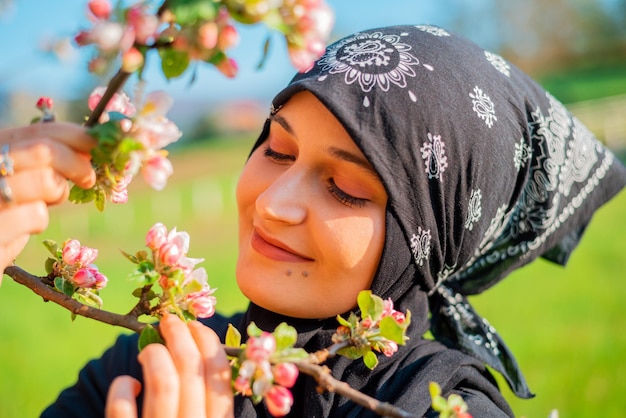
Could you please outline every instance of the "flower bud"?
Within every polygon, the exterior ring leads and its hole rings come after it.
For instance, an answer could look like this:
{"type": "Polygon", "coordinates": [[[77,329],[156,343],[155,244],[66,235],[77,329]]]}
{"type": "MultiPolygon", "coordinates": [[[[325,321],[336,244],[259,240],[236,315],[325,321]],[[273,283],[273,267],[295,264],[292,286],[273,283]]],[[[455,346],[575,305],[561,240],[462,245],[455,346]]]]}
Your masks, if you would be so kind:
{"type": "Polygon", "coordinates": [[[264,332],[258,337],[249,337],[246,348],[246,357],[251,360],[257,362],[266,361],[274,351],[276,347],[275,337],[270,333],[264,332]]]}
{"type": "Polygon", "coordinates": [[[243,376],[238,376],[235,380],[233,385],[235,390],[240,393],[244,396],[251,396],[252,394],[252,390],[250,384],[250,380],[242,377],[243,376]]]}
{"type": "Polygon", "coordinates": [[[136,71],[143,65],[144,61],[144,57],[142,53],[138,49],[134,47],[122,54],[122,65],[121,63],[122,70],[128,73],[132,73],[136,71]]]}
{"type": "Polygon", "coordinates": [[[62,252],[62,256],[63,262],[69,265],[72,265],[76,263],[81,249],[81,245],[79,241],[74,239],[66,241],[63,247],[62,252]]]}
{"type": "Polygon", "coordinates": [[[236,29],[233,25],[227,25],[222,28],[219,34],[218,41],[218,48],[223,51],[233,47],[238,44],[239,40],[239,35],[236,29]]]}
{"type": "Polygon", "coordinates": [[[217,45],[218,39],[218,25],[214,22],[207,22],[202,25],[198,30],[198,36],[197,40],[199,46],[205,49],[213,49],[217,45]]]}
{"type": "Polygon", "coordinates": [[[274,382],[279,385],[290,388],[294,385],[298,377],[299,371],[296,365],[292,363],[279,363],[273,367],[274,382]]]}
{"type": "Polygon", "coordinates": [[[199,318],[207,318],[212,316],[215,312],[216,298],[212,294],[214,290],[212,289],[205,289],[200,291],[188,294],[186,298],[188,305],[188,311],[196,317],[199,318]]]}
{"type": "Polygon", "coordinates": [[[111,13],[112,7],[108,0],[91,0],[88,4],[89,11],[93,14],[93,16],[99,19],[108,19],[111,13]]]}
{"type": "Polygon", "coordinates": [[[94,262],[98,255],[98,250],[84,246],[82,246],[76,258],[76,262],[82,266],[86,266],[94,262]]]}
{"type": "Polygon", "coordinates": [[[53,108],[54,103],[52,98],[43,96],[45,97],[43,97],[39,98],[36,104],[36,106],[38,109],[43,111],[50,110],[53,108]]]}
{"type": "Polygon", "coordinates": [[[293,397],[289,389],[281,386],[273,386],[268,392],[265,398],[265,401],[267,408],[271,415],[278,417],[284,416],[288,414],[293,404],[293,397]]]}
{"type": "Polygon", "coordinates": [[[386,357],[390,357],[398,351],[398,346],[395,342],[390,340],[386,340],[383,344],[381,351],[386,357]]]}
{"type": "Polygon", "coordinates": [[[167,180],[173,173],[173,167],[170,161],[161,154],[156,154],[146,161],[142,167],[142,174],[147,183],[155,190],[161,190],[167,185],[167,180]]]}
{"type": "Polygon", "coordinates": [[[166,226],[161,223],[156,223],[151,227],[146,236],[146,244],[150,249],[155,250],[159,249],[161,246],[167,242],[167,236],[168,232],[166,226]]]}
{"type": "Polygon", "coordinates": [[[159,259],[162,264],[170,266],[175,266],[178,262],[184,255],[184,244],[180,236],[176,235],[173,239],[167,242],[159,248],[159,259]]]}
{"type": "Polygon", "coordinates": [[[85,267],[77,270],[74,275],[71,281],[77,286],[83,288],[92,288],[96,283],[96,278],[94,273],[94,269],[90,267],[85,267]]]}
{"type": "Polygon", "coordinates": [[[228,78],[234,78],[237,74],[238,70],[238,66],[235,60],[231,58],[226,58],[215,65],[218,70],[228,78]]]}

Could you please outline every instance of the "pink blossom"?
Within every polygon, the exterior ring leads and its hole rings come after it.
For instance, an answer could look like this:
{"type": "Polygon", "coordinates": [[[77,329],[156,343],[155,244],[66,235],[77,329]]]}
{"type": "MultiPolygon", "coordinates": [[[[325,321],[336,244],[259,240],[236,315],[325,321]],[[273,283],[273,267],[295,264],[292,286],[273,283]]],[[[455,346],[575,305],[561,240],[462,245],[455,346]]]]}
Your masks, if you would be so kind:
{"type": "Polygon", "coordinates": [[[85,247],[87,246],[82,246],[77,257],[76,265],[77,264],[84,266],[91,264],[97,258],[98,254],[98,250],[93,248],[85,247]]]}
{"type": "Polygon", "coordinates": [[[273,374],[275,383],[284,387],[291,388],[295,383],[298,377],[299,371],[296,365],[292,363],[279,363],[273,367],[273,374]]]}
{"type": "Polygon", "coordinates": [[[146,95],[144,103],[140,111],[140,114],[142,117],[147,116],[164,116],[171,108],[173,104],[173,99],[167,92],[160,90],[150,92],[146,95]]]}
{"type": "Polygon", "coordinates": [[[218,27],[216,23],[211,21],[203,24],[198,30],[198,36],[197,41],[200,47],[207,49],[214,49],[218,42],[218,27]]]}
{"type": "Polygon", "coordinates": [[[178,140],[182,135],[175,124],[166,118],[164,117],[155,117],[150,116],[146,117],[139,117],[134,124],[135,138],[147,149],[158,150],[178,140]]]}
{"type": "Polygon", "coordinates": [[[92,13],[95,18],[100,19],[108,19],[111,13],[112,7],[109,1],[105,0],[91,0],[88,4],[89,11],[92,13]]]}
{"type": "Polygon", "coordinates": [[[229,78],[234,78],[237,74],[238,70],[238,66],[235,60],[231,58],[226,58],[214,66],[224,75],[229,78]]]}
{"type": "Polygon", "coordinates": [[[52,109],[54,105],[53,99],[52,98],[44,96],[39,98],[36,104],[36,106],[38,109],[43,111],[52,109]]]}
{"type": "Polygon", "coordinates": [[[179,260],[186,254],[188,247],[188,240],[186,246],[184,233],[175,233],[174,235],[170,232],[167,242],[160,247],[158,251],[160,260],[162,264],[170,266],[176,266],[179,260]]]}
{"type": "Polygon", "coordinates": [[[127,188],[132,180],[132,175],[127,175],[117,180],[117,182],[111,189],[109,196],[109,198],[112,203],[121,204],[128,202],[128,192],[127,188]]]}
{"type": "Polygon", "coordinates": [[[161,246],[167,242],[167,234],[168,234],[166,226],[161,223],[156,223],[151,227],[146,236],[146,244],[150,249],[155,250],[159,249],[161,246]]]}
{"type": "Polygon", "coordinates": [[[160,154],[156,154],[143,163],[142,170],[143,177],[150,186],[156,190],[162,190],[167,183],[167,179],[173,174],[173,168],[171,163],[167,158],[160,154]]]}
{"type": "Polygon", "coordinates": [[[73,283],[77,286],[83,288],[92,288],[96,283],[96,278],[93,273],[93,269],[89,268],[90,267],[86,267],[77,270],[74,275],[72,279],[73,283]]]}
{"type": "Polygon", "coordinates": [[[144,57],[142,53],[137,49],[133,47],[127,51],[122,54],[122,70],[126,72],[131,73],[139,69],[143,65],[144,61],[144,57]]]}
{"type": "Polygon", "coordinates": [[[90,33],[89,39],[98,46],[101,50],[108,52],[119,50],[124,33],[124,27],[119,23],[107,21],[98,21],[93,27],[90,33]]]}
{"type": "Polygon", "coordinates": [[[288,52],[289,58],[293,66],[300,72],[305,72],[309,70],[312,66],[317,57],[311,54],[306,50],[302,48],[288,47],[288,52]]]}
{"type": "Polygon", "coordinates": [[[382,347],[381,351],[386,357],[390,357],[398,351],[398,344],[393,341],[389,340],[385,340],[382,347]]]}
{"type": "Polygon", "coordinates": [[[280,386],[273,386],[268,392],[265,398],[265,403],[270,414],[276,417],[284,416],[288,414],[293,404],[293,396],[288,388],[280,386]]]}
{"type": "Polygon", "coordinates": [[[145,8],[141,4],[130,8],[127,14],[127,21],[134,31],[136,41],[141,44],[147,45],[156,35],[159,24],[158,18],[153,13],[146,13],[145,8]]]}
{"type": "MultiPolygon", "coordinates": [[[[134,116],[136,110],[129,98],[125,93],[115,93],[105,108],[106,112],[118,112],[130,117],[134,116]]],[[[88,99],[88,108],[93,111],[102,98],[107,87],[97,87],[93,90],[88,99]]]]}
{"type": "Polygon", "coordinates": [[[252,390],[250,384],[250,380],[245,378],[241,376],[239,376],[235,379],[234,384],[234,386],[235,390],[245,396],[251,396],[252,394],[252,390]]]}
{"type": "Polygon", "coordinates": [[[70,239],[64,243],[62,251],[62,258],[65,263],[69,265],[72,265],[76,263],[78,258],[79,252],[80,254],[81,245],[79,241],[74,239],[70,239]]]}
{"type": "Polygon", "coordinates": [[[239,35],[236,29],[233,25],[228,24],[221,29],[219,34],[218,41],[218,48],[223,51],[233,47],[238,44],[239,40],[239,35]]]}
{"type": "Polygon", "coordinates": [[[270,333],[264,332],[258,337],[250,337],[247,342],[246,349],[246,357],[251,360],[257,362],[267,361],[276,348],[276,342],[274,336],[270,333]]]}
{"type": "Polygon", "coordinates": [[[199,318],[207,318],[212,316],[215,312],[216,298],[212,294],[216,290],[214,289],[207,288],[198,292],[194,292],[187,295],[188,312],[199,318]]]}
{"type": "Polygon", "coordinates": [[[93,43],[93,38],[90,31],[81,30],[76,36],[75,34],[74,41],[75,41],[77,45],[82,46],[88,45],[92,43],[93,43]]]}

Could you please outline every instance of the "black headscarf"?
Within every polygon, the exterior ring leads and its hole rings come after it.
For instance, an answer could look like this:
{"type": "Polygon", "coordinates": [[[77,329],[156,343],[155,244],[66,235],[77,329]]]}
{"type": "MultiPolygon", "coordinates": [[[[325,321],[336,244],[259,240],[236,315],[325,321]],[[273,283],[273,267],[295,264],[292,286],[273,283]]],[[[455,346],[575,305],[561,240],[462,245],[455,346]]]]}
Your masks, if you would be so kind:
{"type": "MultiPolygon", "coordinates": [[[[519,267],[541,256],[564,265],[578,242],[593,213],[626,184],[626,170],[563,105],[508,61],[438,27],[418,25],[373,29],[345,37],[327,48],[326,54],[306,73],[299,74],[273,99],[273,113],[299,91],[310,91],[334,114],[379,174],[388,194],[385,247],[372,287],[374,294],[394,300],[399,309],[411,309],[415,323],[411,328],[409,345],[401,349],[396,358],[387,359],[371,374],[358,363],[340,359],[331,362],[332,373],[359,388],[383,398],[395,393],[391,399],[399,404],[401,383],[390,383],[390,376],[404,376],[421,389],[410,393],[413,400],[427,396],[427,380],[461,379],[466,366],[478,367],[469,358],[485,363],[502,373],[517,396],[532,397],[514,358],[492,326],[470,306],[465,296],[482,292],[519,267]],[[437,340],[472,357],[420,339],[430,323],[431,331],[437,340]],[[434,352],[451,358],[427,365],[434,352]]],[[[283,320],[298,327],[301,345],[313,350],[327,346],[337,322],[302,320],[282,317],[252,305],[244,319],[270,328],[283,320]]],[[[349,416],[332,394],[317,395],[312,384],[298,389],[307,397],[307,416],[349,416]]],[[[502,401],[485,385],[477,387],[496,403],[502,401]]],[[[267,125],[255,147],[266,139],[267,125]]]]}

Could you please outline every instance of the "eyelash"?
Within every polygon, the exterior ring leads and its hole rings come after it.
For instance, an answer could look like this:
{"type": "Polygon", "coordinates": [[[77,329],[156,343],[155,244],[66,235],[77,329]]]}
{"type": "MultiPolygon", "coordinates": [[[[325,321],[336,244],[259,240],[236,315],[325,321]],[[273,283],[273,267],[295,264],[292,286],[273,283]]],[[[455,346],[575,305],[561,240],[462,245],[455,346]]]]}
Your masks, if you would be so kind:
{"type": "MultiPolygon", "coordinates": [[[[368,201],[368,199],[358,198],[351,195],[345,192],[337,186],[333,178],[330,178],[327,188],[330,194],[334,196],[339,202],[346,206],[351,208],[355,207],[362,208],[368,201]]],[[[279,163],[290,162],[295,161],[295,157],[287,154],[283,154],[275,151],[268,145],[264,149],[264,156],[279,163]]]]}

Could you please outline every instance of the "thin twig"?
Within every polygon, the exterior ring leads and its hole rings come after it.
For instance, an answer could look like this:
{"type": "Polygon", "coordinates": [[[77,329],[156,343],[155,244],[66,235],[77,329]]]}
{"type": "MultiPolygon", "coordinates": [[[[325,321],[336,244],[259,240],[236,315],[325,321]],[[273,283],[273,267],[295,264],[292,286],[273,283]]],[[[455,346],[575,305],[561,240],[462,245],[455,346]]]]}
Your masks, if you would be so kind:
{"type": "Polygon", "coordinates": [[[30,274],[17,266],[8,266],[4,273],[11,277],[14,281],[27,287],[40,296],[46,301],[51,301],[67,309],[76,315],[78,315],[97,320],[111,325],[123,327],[136,332],[140,333],[147,324],[139,321],[135,316],[117,314],[88,306],[50,287],[43,282],[41,278],[30,274]]]}
{"type": "Polygon", "coordinates": [[[102,97],[94,109],[85,123],[85,127],[91,127],[96,124],[111,99],[114,95],[125,83],[131,74],[131,73],[119,69],[115,76],[110,80],[102,97]]]}

